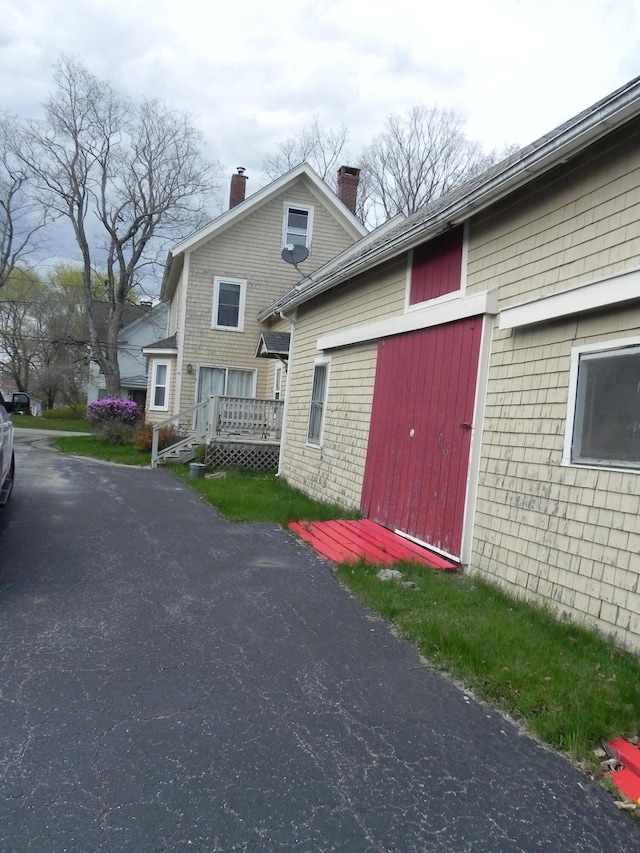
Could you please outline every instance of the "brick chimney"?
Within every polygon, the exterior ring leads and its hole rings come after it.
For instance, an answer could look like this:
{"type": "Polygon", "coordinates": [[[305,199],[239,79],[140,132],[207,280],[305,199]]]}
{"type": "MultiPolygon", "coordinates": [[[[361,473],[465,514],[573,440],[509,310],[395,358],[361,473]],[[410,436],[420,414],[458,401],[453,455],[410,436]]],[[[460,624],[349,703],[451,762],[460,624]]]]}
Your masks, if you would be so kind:
{"type": "Polygon", "coordinates": [[[245,200],[246,182],[248,180],[248,176],[244,175],[245,167],[237,167],[238,173],[231,176],[229,201],[229,209],[233,208],[245,200]]]}
{"type": "Polygon", "coordinates": [[[357,193],[359,181],[360,169],[354,167],[342,166],[338,171],[338,176],[337,180],[338,188],[338,196],[343,203],[355,214],[356,210],[357,193]]]}

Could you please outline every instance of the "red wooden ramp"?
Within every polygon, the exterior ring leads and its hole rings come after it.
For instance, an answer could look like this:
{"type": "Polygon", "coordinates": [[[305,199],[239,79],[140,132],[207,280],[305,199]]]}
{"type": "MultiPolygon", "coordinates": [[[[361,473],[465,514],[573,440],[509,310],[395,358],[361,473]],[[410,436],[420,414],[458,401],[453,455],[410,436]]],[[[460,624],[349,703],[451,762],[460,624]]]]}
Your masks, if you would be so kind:
{"type": "Polygon", "coordinates": [[[291,522],[288,527],[310,545],[323,558],[337,563],[350,562],[357,562],[362,559],[371,564],[389,564],[401,561],[411,561],[424,564],[435,570],[458,571],[458,565],[418,545],[367,519],[360,520],[342,520],[318,522],[291,522]]]}
{"type": "Polygon", "coordinates": [[[609,749],[623,766],[621,769],[615,771],[610,774],[611,781],[619,791],[636,805],[640,805],[640,749],[623,738],[616,738],[608,743],[609,749]]]}

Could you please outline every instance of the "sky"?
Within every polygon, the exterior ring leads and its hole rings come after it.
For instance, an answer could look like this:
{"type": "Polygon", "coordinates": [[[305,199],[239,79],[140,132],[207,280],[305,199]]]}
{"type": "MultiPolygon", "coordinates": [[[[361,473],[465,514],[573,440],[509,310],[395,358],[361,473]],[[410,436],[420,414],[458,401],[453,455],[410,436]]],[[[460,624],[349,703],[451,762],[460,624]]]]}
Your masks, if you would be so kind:
{"type": "Polygon", "coordinates": [[[378,0],[244,0],[235,4],[224,0],[63,0],[0,0],[0,108],[31,118],[41,116],[41,105],[53,88],[53,65],[63,55],[77,58],[91,72],[131,98],[161,98],[169,107],[188,112],[203,135],[206,155],[221,165],[223,177],[243,165],[249,178],[248,194],[267,183],[262,168],[264,156],[276,153],[278,143],[295,135],[317,116],[324,127],[347,126],[350,141],[344,160],[355,162],[358,152],[383,130],[385,117],[420,104],[456,110],[464,120],[466,134],[488,150],[526,145],[640,74],[640,3],[636,0],[396,0],[382,3],[378,0]]]}

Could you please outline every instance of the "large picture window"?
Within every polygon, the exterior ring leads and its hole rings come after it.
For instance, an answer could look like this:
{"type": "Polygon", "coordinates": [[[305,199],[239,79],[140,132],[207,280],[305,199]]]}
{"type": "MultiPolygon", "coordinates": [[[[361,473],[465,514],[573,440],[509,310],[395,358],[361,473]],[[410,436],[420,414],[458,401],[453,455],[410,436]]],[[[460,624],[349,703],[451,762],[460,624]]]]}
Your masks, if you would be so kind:
{"type": "Polygon", "coordinates": [[[572,385],[575,402],[573,422],[568,425],[570,440],[570,453],[565,449],[565,462],[610,467],[625,467],[640,468],[640,345],[635,345],[594,351],[589,348],[574,351],[574,360],[572,366],[572,385]]]}
{"type": "Polygon", "coordinates": [[[198,402],[213,396],[254,397],[255,371],[224,367],[200,367],[198,375],[198,402]]]}
{"type": "Polygon", "coordinates": [[[245,303],[246,281],[238,279],[216,277],[214,281],[214,289],[212,323],[212,328],[236,331],[243,331],[245,303]]]}
{"type": "Polygon", "coordinates": [[[329,363],[326,361],[321,361],[314,364],[314,369],[308,426],[307,440],[309,444],[320,446],[321,442],[327,391],[329,363]]]}

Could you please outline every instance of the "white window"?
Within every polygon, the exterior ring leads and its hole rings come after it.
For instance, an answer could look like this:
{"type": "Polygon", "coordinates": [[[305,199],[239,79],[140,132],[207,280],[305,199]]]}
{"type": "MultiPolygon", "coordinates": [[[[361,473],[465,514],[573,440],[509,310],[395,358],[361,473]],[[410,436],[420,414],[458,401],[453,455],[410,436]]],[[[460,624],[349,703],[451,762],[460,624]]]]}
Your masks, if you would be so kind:
{"type": "Polygon", "coordinates": [[[607,349],[602,349],[602,345],[577,348],[572,351],[570,393],[573,406],[569,406],[563,463],[610,467],[640,468],[640,340],[622,347],[619,341],[607,349]]]}
{"type": "Polygon", "coordinates": [[[168,410],[168,394],[169,372],[169,362],[155,362],[153,372],[152,390],[151,397],[150,409],[155,410],[168,410]]]}
{"type": "Polygon", "coordinates": [[[311,241],[311,235],[313,215],[313,208],[291,204],[285,204],[284,214],[283,237],[283,246],[292,245],[303,245],[310,249],[311,241]]]}
{"type": "Polygon", "coordinates": [[[281,364],[275,366],[274,375],[273,398],[276,400],[280,400],[281,398],[282,374],[283,372],[281,364]]]}
{"type": "Polygon", "coordinates": [[[329,363],[326,359],[315,363],[314,369],[308,426],[307,443],[318,446],[322,443],[321,442],[324,419],[328,381],[329,363]]]}
{"type": "Polygon", "coordinates": [[[200,367],[198,373],[198,402],[207,399],[212,396],[254,397],[255,371],[226,367],[200,367]]]}
{"type": "Polygon", "coordinates": [[[212,328],[236,331],[243,331],[246,290],[246,281],[244,280],[215,276],[214,281],[214,287],[212,321],[212,328]]]}

